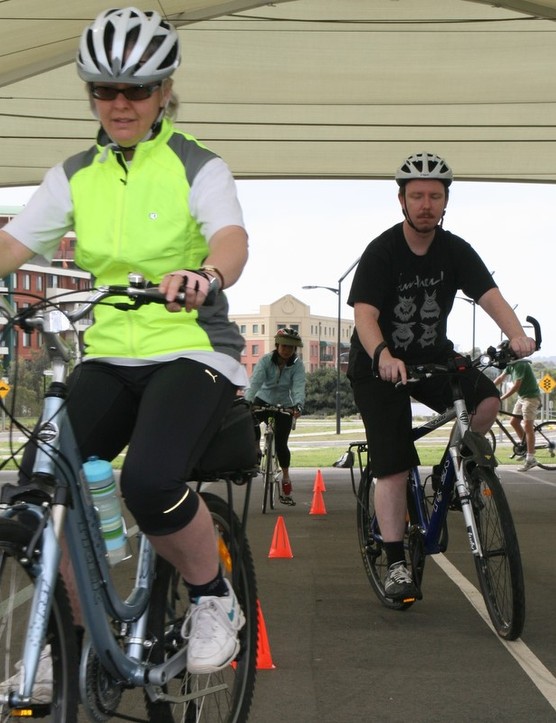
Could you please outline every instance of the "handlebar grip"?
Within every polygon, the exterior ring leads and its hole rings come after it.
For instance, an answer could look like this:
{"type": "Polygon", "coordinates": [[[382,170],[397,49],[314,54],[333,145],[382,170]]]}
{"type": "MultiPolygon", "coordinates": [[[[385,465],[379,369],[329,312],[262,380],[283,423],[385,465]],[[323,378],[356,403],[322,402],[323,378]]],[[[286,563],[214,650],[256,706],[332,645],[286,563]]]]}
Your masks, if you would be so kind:
{"type": "MultiPolygon", "coordinates": [[[[141,296],[146,297],[152,302],[164,304],[168,303],[164,295],[158,290],[158,286],[150,286],[141,290],[141,296]]],[[[214,287],[209,289],[209,292],[204,301],[202,306],[210,306],[214,305],[218,291],[214,287]]],[[[179,291],[174,301],[184,306],[185,304],[186,296],[185,291],[179,291]]]]}
{"type": "Polygon", "coordinates": [[[533,326],[536,346],[536,350],[539,350],[541,348],[542,338],[541,329],[538,320],[531,316],[527,316],[525,320],[533,326]]]}

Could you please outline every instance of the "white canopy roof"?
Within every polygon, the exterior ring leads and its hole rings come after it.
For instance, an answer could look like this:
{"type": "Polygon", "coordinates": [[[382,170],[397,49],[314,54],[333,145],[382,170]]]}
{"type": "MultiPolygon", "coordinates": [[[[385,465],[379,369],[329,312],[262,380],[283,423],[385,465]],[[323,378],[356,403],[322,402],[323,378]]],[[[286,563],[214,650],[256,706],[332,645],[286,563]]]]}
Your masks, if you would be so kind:
{"type": "MultiPolygon", "coordinates": [[[[181,102],[178,124],[224,156],[237,178],[390,178],[404,157],[418,150],[430,150],[446,157],[460,179],[556,182],[556,0],[492,2],[477,0],[275,0],[271,3],[240,0],[135,0],[136,7],[159,10],[180,28],[184,60],[174,79],[181,102]]],[[[0,5],[0,186],[39,183],[48,167],[91,144],[97,130],[73,61],[83,26],[110,4],[105,0],[4,0],[0,5]]]]}

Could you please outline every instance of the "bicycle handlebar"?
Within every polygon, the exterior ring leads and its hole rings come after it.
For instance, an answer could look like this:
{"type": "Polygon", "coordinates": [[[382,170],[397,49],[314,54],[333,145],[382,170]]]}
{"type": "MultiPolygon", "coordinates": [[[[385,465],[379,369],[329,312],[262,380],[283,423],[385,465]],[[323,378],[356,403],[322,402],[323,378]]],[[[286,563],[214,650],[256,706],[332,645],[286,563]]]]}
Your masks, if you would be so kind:
{"type": "MultiPolygon", "coordinates": [[[[475,367],[487,368],[492,367],[503,369],[511,362],[518,358],[509,345],[509,341],[505,340],[498,348],[491,346],[483,353],[474,359],[467,355],[458,355],[444,363],[429,363],[413,365],[406,365],[408,377],[408,382],[415,382],[423,379],[442,374],[452,374],[460,372],[468,368],[475,367]]],[[[526,320],[533,326],[535,337],[535,350],[538,351],[541,347],[542,338],[540,324],[535,318],[527,315],[526,320]]],[[[400,385],[399,381],[396,386],[400,385]]]]}
{"type": "MultiPolygon", "coordinates": [[[[85,317],[93,307],[109,297],[121,296],[133,300],[132,304],[116,302],[112,304],[116,309],[124,311],[134,310],[145,304],[154,303],[165,304],[169,303],[163,294],[158,290],[158,286],[148,282],[140,273],[129,273],[129,286],[117,285],[102,285],[92,291],[87,299],[72,310],[62,311],[56,307],[54,301],[46,299],[19,311],[8,302],[5,296],[0,296],[0,307],[11,321],[22,328],[28,330],[37,328],[48,332],[57,333],[69,329],[73,323],[85,317]],[[37,309],[42,305],[48,305],[52,307],[43,315],[37,309]]],[[[217,293],[216,289],[211,289],[202,306],[209,306],[214,304],[217,293]]],[[[178,304],[185,305],[186,297],[185,291],[180,291],[175,300],[178,304]]]]}
{"type": "Polygon", "coordinates": [[[252,404],[251,409],[253,413],[260,412],[278,412],[283,414],[292,416],[296,412],[295,407],[284,407],[280,405],[267,405],[263,406],[253,405],[252,404]]]}

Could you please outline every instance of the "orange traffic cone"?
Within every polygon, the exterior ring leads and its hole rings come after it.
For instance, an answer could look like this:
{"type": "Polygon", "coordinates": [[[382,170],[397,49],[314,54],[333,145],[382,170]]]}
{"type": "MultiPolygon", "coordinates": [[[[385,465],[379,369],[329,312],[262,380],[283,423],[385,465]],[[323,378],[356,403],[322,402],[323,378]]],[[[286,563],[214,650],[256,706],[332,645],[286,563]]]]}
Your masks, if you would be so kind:
{"type": "Polygon", "coordinates": [[[256,668],[260,670],[276,669],[272,660],[266,627],[259,599],[257,600],[258,622],[258,631],[257,654],[256,668]]]}
{"type": "Polygon", "coordinates": [[[316,490],[313,495],[312,503],[309,514],[314,515],[325,515],[327,514],[321,490],[316,490]]]}
{"type": "Polygon", "coordinates": [[[283,516],[280,515],[277,520],[275,527],[268,558],[293,558],[293,555],[288,536],[283,516]]]}
{"type": "Polygon", "coordinates": [[[313,492],[319,491],[321,492],[325,492],[326,490],[324,482],[320,469],[318,469],[316,474],[313,488],[313,492]]]}

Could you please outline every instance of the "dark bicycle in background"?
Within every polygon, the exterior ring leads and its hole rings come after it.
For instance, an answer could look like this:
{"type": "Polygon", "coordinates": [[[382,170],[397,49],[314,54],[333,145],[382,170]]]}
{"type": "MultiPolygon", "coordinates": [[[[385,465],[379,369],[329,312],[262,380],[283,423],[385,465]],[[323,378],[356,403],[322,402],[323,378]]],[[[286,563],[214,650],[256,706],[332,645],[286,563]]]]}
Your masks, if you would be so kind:
{"type": "MultiPolygon", "coordinates": [[[[551,471],[556,471],[556,420],[547,420],[534,423],[535,458],[537,462],[537,466],[543,469],[551,471]]],[[[526,445],[524,441],[517,438],[513,429],[510,430],[504,423],[503,417],[510,417],[522,419],[521,415],[516,415],[510,412],[501,411],[495,421],[496,426],[507,439],[511,445],[512,451],[511,458],[520,457],[524,457],[526,453],[526,445]]],[[[497,442],[497,437],[494,427],[489,431],[489,439],[494,452],[496,450],[497,442]]]]}

